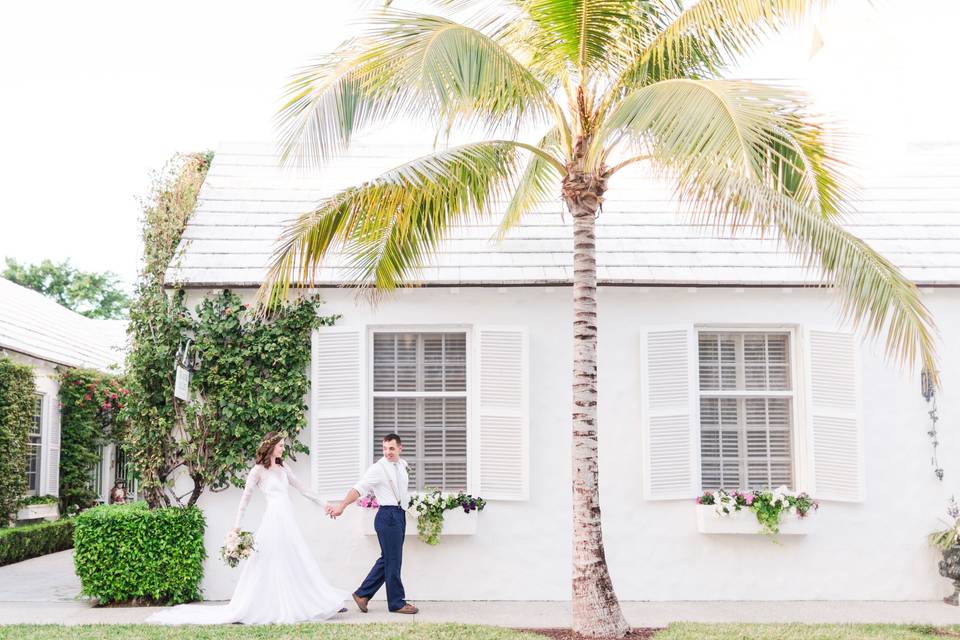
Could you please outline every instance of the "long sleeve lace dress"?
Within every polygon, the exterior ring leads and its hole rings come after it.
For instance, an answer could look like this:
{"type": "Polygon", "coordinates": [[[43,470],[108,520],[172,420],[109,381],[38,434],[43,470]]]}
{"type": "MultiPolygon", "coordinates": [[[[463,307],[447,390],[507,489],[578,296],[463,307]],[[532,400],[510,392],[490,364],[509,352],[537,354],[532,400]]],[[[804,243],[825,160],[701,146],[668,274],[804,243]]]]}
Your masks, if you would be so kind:
{"type": "Polygon", "coordinates": [[[256,464],[248,475],[234,524],[239,526],[255,487],[259,487],[266,498],[267,506],[260,525],[254,534],[254,552],[242,563],[240,577],[230,602],[224,605],[186,604],[162,610],[150,616],[146,621],[161,624],[208,624],[241,623],[247,624],[290,623],[331,618],[340,610],[349,593],[335,588],[327,582],[297,525],[288,489],[291,485],[307,498],[323,507],[324,502],[299,481],[290,469],[281,465],[272,465],[269,469],[256,464]]]}

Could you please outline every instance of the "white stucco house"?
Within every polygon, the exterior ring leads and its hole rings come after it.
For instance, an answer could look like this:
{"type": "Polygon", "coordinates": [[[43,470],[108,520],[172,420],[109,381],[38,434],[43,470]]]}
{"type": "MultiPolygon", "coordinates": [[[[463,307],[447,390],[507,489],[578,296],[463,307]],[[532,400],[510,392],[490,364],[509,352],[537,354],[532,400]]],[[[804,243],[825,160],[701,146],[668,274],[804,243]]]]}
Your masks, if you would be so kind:
{"type": "MultiPolygon", "coordinates": [[[[743,232],[733,240],[691,225],[677,211],[669,187],[637,173],[613,178],[598,222],[600,474],[606,555],[617,594],[625,600],[928,600],[950,593],[948,582],[937,575],[937,553],[925,542],[951,494],[960,492],[960,398],[960,145],[913,143],[864,173],[861,194],[845,224],[905,271],[918,285],[940,329],[939,459],[946,471],[942,482],[932,472],[928,409],[917,371],[906,371],[883,359],[882,344],[863,340],[839,321],[835,295],[775,244],[743,232]],[[706,489],[781,485],[810,492],[821,505],[816,515],[776,544],[763,535],[731,533],[711,520],[699,521],[695,497],[706,489]]],[[[421,287],[401,290],[373,308],[342,287],[344,269],[335,257],[317,273],[326,313],[343,314],[337,326],[314,333],[309,426],[301,436],[312,452],[293,467],[326,497],[339,498],[376,455],[381,434],[397,430],[404,438],[417,489],[436,487],[483,496],[490,504],[456,535],[445,535],[435,548],[409,537],[404,552],[404,578],[409,599],[567,600],[570,596],[571,499],[571,227],[559,204],[531,216],[502,243],[493,243],[494,223],[463,228],[421,275],[421,287]]],[[[168,279],[186,287],[191,305],[212,290],[229,287],[251,301],[283,224],[335,189],[364,180],[425,150],[361,146],[320,172],[282,171],[270,145],[225,143],[218,149],[168,279]]],[[[299,497],[300,523],[333,584],[355,589],[378,552],[376,538],[366,533],[364,513],[353,506],[336,522],[299,497]]],[[[218,561],[216,551],[231,523],[241,492],[233,490],[200,498],[208,520],[205,596],[214,600],[229,597],[237,576],[218,561]]],[[[254,529],[264,503],[254,498],[243,526],[254,529]]]]}
{"type": "MultiPolygon", "coordinates": [[[[28,465],[28,495],[59,495],[60,413],[59,391],[61,371],[65,368],[91,368],[107,373],[118,373],[123,360],[126,325],[125,321],[91,319],[66,308],[37,292],[0,277],[0,354],[34,369],[36,390],[35,410],[30,439],[30,455],[28,465]]],[[[114,479],[117,453],[111,445],[104,448],[100,468],[95,471],[93,481],[104,501],[114,479]]]]}

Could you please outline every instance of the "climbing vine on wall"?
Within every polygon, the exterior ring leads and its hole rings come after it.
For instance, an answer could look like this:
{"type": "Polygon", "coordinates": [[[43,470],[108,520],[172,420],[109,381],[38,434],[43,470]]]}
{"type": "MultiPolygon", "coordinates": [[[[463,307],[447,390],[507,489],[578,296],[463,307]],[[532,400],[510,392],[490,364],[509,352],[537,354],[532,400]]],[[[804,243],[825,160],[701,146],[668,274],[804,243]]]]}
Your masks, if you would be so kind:
{"type": "Polygon", "coordinates": [[[130,308],[129,332],[131,345],[127,355],[126,366],[130,396],[124,411],[128,419],[127,444],[133,466],[140,478],[140,491],[152,507],[170,505],[170,498],[166,491],[172,473],[181,464],[174,432],[177,418],[172,391],[174,382],[174,359],[182,337],[190,328],[191,321],[183,302],[183,292],[173,288],[170,296],[165,290],[165,273],[175,255],[181,237],[195,206],[197,197],[212,160],[212,152],[176,156],[155,179],[149,195],[143,202],[143,261],[134,299],[130,308]]]}
{"type": "Polygon", "coordinates": [[[32,367],[17,364],[8,358],[0,357],[0,453],[0,527],[5,526],[11,522],[15,514],[18,502],[27,491],[27,443],[29,430],[33,415],[36,392],[32,367]]]}
{"type": "Polygon", "coordinates": [[[181,443],[182,458],[193,483],[188,503],[193,504],[205,488],[215,492],[243,482],[257,446],[267,431],[287,431],[293,444],[293,455],[306,450],[296,439],[305,424],[306,398],[309,389],[310,337],[312,329],[319,325],[333,325],[337,316],[319,316],[320,302],[314,298],[298,300],[275,310],[268,320],[255,313],[233,292],[224,290],[203,300],[195,309],[192,332],[195,369],[191,382],[191,403],[176,402],[184,437],[181,443]]]}

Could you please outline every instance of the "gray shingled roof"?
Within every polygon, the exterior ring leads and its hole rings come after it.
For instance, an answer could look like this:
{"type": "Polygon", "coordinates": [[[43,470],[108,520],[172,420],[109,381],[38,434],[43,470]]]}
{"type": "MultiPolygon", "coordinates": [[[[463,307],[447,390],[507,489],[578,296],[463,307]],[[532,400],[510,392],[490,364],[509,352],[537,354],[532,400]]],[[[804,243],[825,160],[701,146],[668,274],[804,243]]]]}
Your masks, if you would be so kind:
{"type": "Polygon", "coordinates": [[[107,372],[122,363],[126,338],[126,321],[90,319],[62,306],[37,292],[0,277],[0,351],[8,350],[66,366],[92,368],[107,372]]]}
{"type": "MultiPolygon", "coordinates": [[[[319,198],[366,179],[429,150],[394,146],[358,146],[323,170],[309,172],[278,168],[278,158],[270,144],[222,144],[216,153],[168,279],[190,286],[259,286],[283,223],[312,208],[319,198]]],[[[796,258],[778,249],[776,241],[740,234],[736,238],[720,237],[714,231],[694,226],[678,211],[669,186],[637,172],[613,177],[598,225],[598,277],[601,284],[791,286],[817,283],[817,277],[801,267],[796,258]]],[[[904,270],[920,286],[960,285],[960,144],[913,144],[904,156],[893,157],[888,167],[863,177],[861,195],[845,225],[904,270]]],[[[420,274],[420,283],[431,285],[508,285],[568,283],[572,275],[570,217],[562,218],[560,202],[530,216],[500,244],[491,241],[495,222],[463,228],[445,245],[433,264],[420,274]]],[[[320,285],[338,285],[345,281],[345,269],[334,255],[316,276],[320,285]]]]}

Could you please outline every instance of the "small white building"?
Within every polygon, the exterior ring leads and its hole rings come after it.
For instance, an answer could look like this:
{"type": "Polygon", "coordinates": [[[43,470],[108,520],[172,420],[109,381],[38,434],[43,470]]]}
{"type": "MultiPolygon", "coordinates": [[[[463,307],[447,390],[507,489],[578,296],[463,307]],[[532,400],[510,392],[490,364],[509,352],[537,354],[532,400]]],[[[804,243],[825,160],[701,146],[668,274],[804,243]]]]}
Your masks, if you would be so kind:
{"type": "MultiPolygon", "coordinates": [[[[950,593],[925,536],[940,524],[948,496],[960,490],[960,389],[960,145],[912,145],[864,177],[862,194],[845,224],[918,283],[940,329],[939,459],[946,472],[942,482],[934,475],[928,409],[917,371],[905,371],[883,359],[882,344],[862,340],[838,321],[836,297],[771,240],[743,233],[732,240],[691,225],[676,211],[669,186],[637,174],[613,178],[598,223],[600,480],[606,556],[618,595],[625,600],[928,600],[950,593]],[[695,497],[705,489],[779,486],[808,491],[821,503],[818,513],[776,544],[763,535],[710,532],[735,526],[699,518],[695,497]]],[[[383,433],[400,432],[418,491],[430,486],[480,495],[490,502],[459,535],[445,535],[435,548],[408,537],[403,563],[409,599],[560,600],[570,599],[571,476],[572,232],[560,205],[530,216],[503,243],[492,242],[496,221],[463,228],[421,275],[421,287],[401,290],[373,309],[343,288],[344,266],[335,256],[317,274],[325,312],[343,314],[337,325],[314,333],[309,425],[301,437],[312,453],[293,467],[327,498],[339,499],[377,453],[383,433]]],[[[212,290],[229,287],[251,302],[283,224],[334,190],[372,177],[423,150],[361,146],[320,173],[281,171],[270,145],[225,144],[217,151],[167,280],[183,283],[191,306],[212,290]]],[[[299,501],[299,521],[333,584],[355,589],[379,551],[360,508],[352,507],[336,522],[306,501],[299,501]]],[[[218,561],[216,550],[232,523],[240,492],[234,489],[200,498],[208,521],[205,597],[228,598],[238,576],[218,561]]],[[[254,498],[243,526],[253,529],[262,511],[262,498],[254,498]]]]}
{"type": "MultiPolygon", "coordinates": [[[[65,368],[91,368],[107,373],[118,374],[123,361],[126,321],[91,319],[66,308],[37,292],[0,277],[0,354],[34,369],[36,390],[35,409],[30,438],[30,450],[28,466],[28,495],[59,495],[60,409],[59,392],[61,371],[65,368]]],[[[95,471],[93,480],[103,500],[112,485],[116,454],[112,445],[105,448],[100,468],[95,471]]]]}

